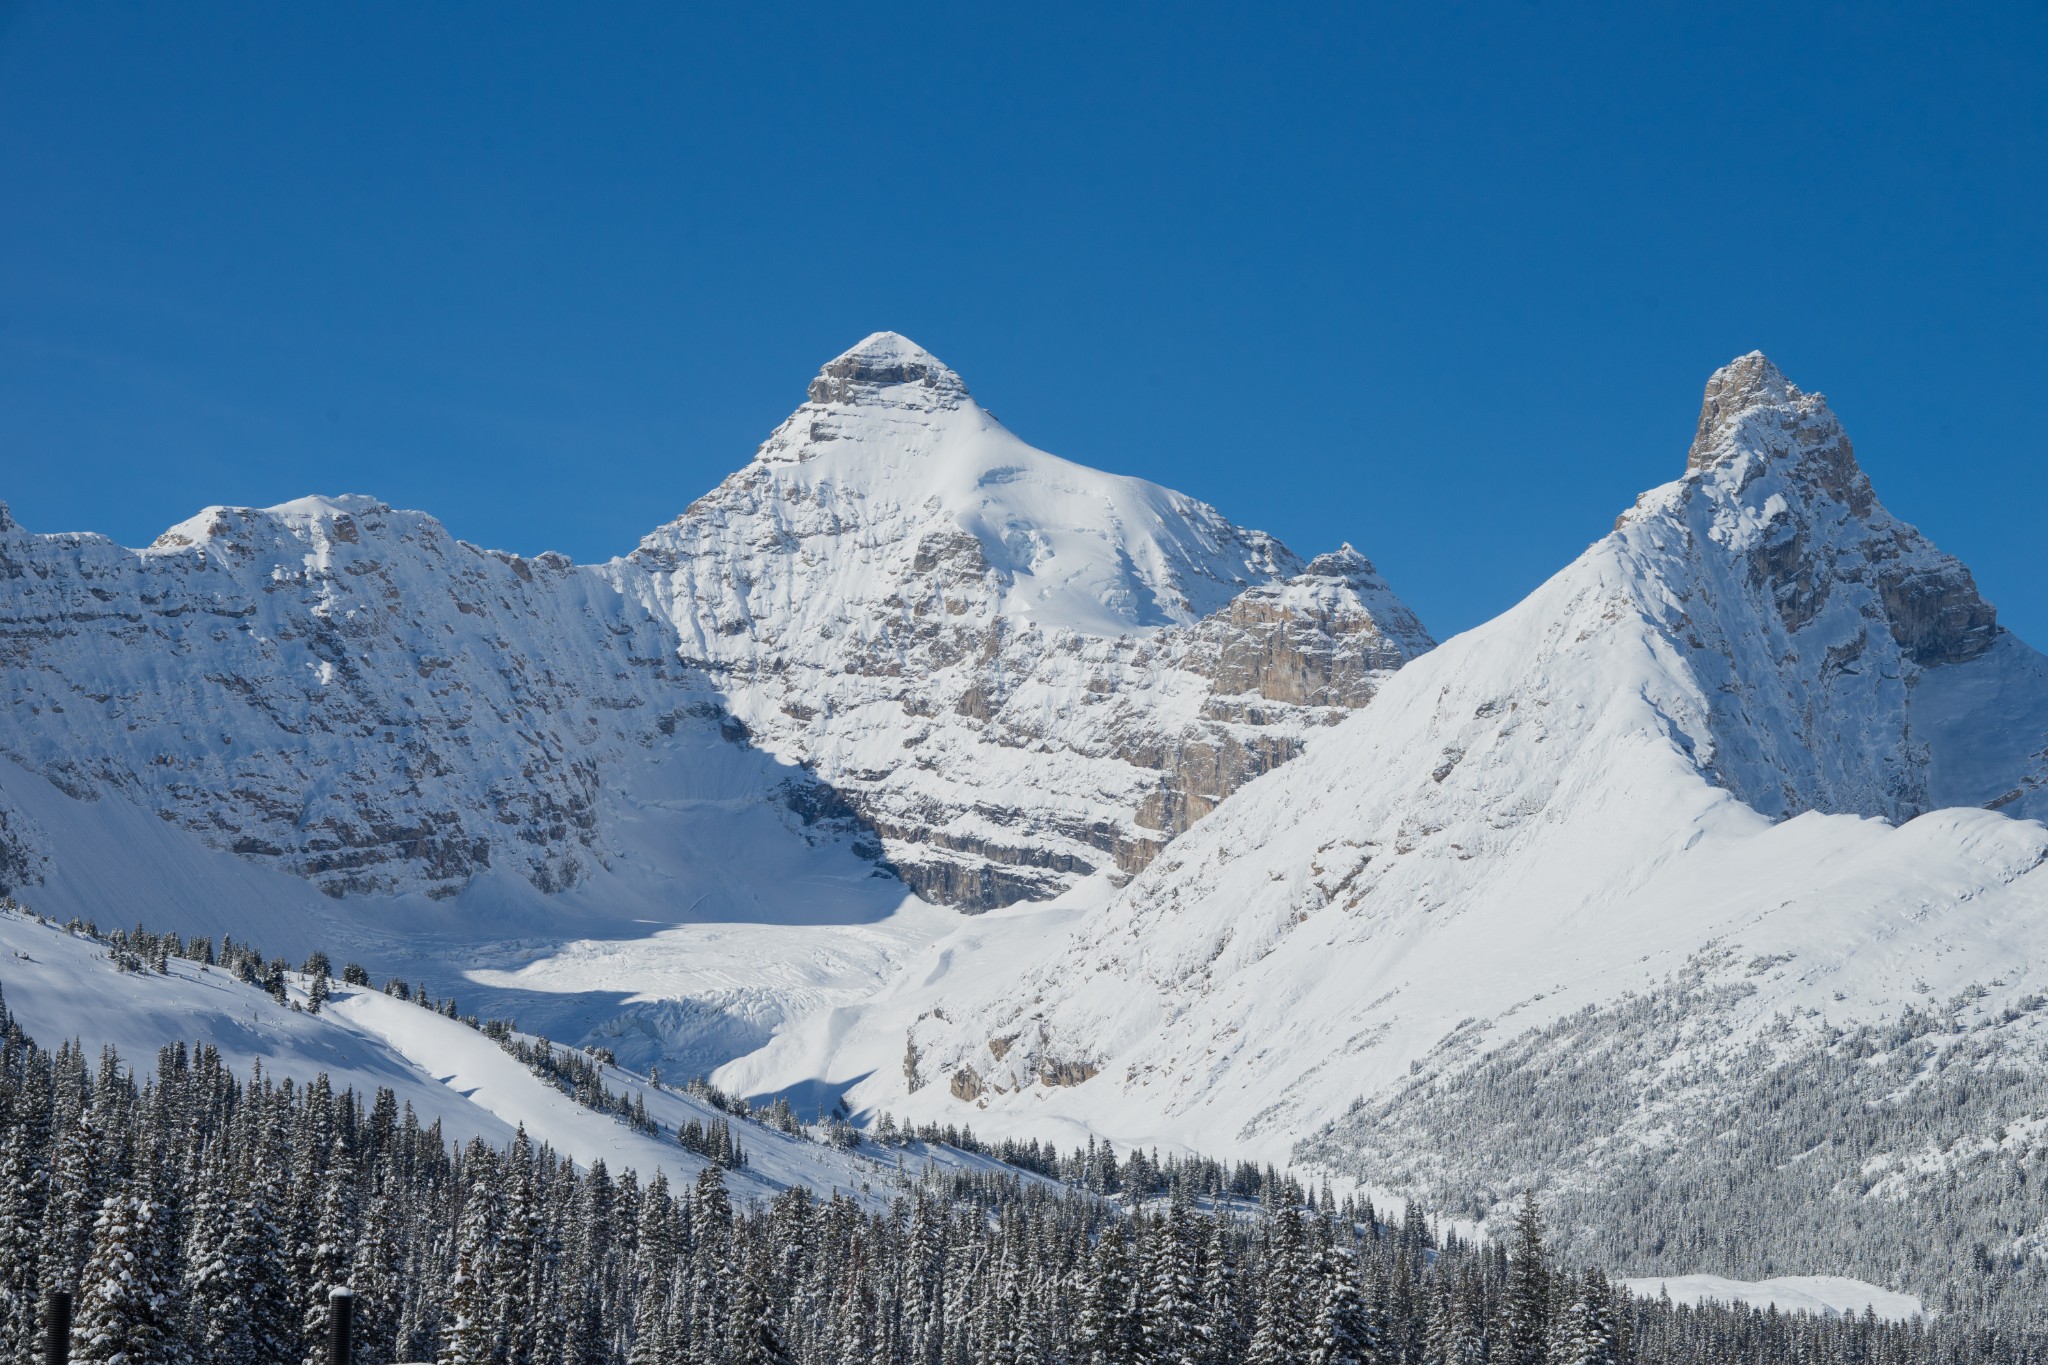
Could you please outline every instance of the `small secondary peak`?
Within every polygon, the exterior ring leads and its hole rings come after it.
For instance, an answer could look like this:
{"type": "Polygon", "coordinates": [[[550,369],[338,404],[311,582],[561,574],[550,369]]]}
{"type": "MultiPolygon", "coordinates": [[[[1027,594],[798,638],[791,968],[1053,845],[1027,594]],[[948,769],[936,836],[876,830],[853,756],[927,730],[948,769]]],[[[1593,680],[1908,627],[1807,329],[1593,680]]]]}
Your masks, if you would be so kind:
{"type": "Polygon", "coordinates": [[[859,405],[877,402],[916,407],[954,407],[967,397],[967,389],[959,375],[922,347],[897,332],[875,332],[826,364],[808,388],[809,401],[820,404],[859,405]],[[886,393],[904,388],[911,393],[886,393]]]}
{"type": "Polygon", "coordinates": [[[1361,574],[1377,576],[1377,570],[1370,560],[1347,541],[1334,550],[1317,555],[1308,564],[1303,572],[1304,576],[1336,578],[1350,578],[1361,574]]]}

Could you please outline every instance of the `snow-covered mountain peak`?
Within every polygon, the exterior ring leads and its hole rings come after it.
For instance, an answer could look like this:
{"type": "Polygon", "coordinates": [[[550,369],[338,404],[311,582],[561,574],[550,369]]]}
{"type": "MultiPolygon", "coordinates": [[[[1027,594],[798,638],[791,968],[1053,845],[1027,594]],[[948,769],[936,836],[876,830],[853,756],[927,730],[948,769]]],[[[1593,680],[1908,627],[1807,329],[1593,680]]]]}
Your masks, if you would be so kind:
{"type": "MultiPolygon", "coordinates": [[[[1837,503],[1854,519],[1885,518],[1848,438],[1822,394],[1799,390],[1763,353],[1752,351],[1716,371],[1706,384],[1697,431],[1687,457],[1687,476],[1720,491],[1723,500],[1743,498],[1760,479],[1780,478],[1791,485],[1772,484],[1770,491],[1809,501],[1816,496],[1837,503]]],[[[1770,492],[1747,499],[1761,507],[1768,502],[1770,492]]]]}
{"type": "MultiPolygon", "coordinates": [[[[684,555],[722,557],[737,531],[750,554],[769,553],[778,565],[795,553],[815,573],[840,581],[832,591],[781,605],[757,599],[788,577],[764,564],[718,592],[754,585],[742,614],[760,622],[824,609],[863,624],[862,636],[901,617],[905,605],[944,589],[953,599],[940,615],[978,617],[1107,637],[1190,623],[1220,608],[1246,587],[1298,573],[1301,562],[1273,537],[1233,525],[1208,504],[1147,481],[1090,468],[1033,448],[972,401],[956,373],[907,338],[881,331],[825,365],[803,404],[772,433],[751,462],[646,540],[632,558],[644,567],[667,572],[684,555]],[[850,613],[847,593],[878,598],[880,610],[850,613]],[[774,546],[740,527],[768,521],[779,528],[774,546]]],[[[737,634],[721,616],[713,633],[737,634]]]]}
{"type": "Polygon", "coordinates": [[[1883,508],[1841,425],[1821,395],[1800,391],[1760,353],[1753,352],[1718,370],[1709,381],[1685,479],[1648,493],[1617,524],[1617,535],[1665,543],[1654,528],[1683,522],[1688,566],[1722,555],[1733,558],[1747,589],[1789,632],[1861,652],[1850,636],[1864,624],[1881,625],[1911,663],[1926,667],[1965,662],[1989,651],[2000,634],[1994,608],[1982,599],[1968,569],[1883,508]]]}
{"type": "Polygon", "coordinates": [[[1826,409],[1820,395],[1804,395],[1761,351],[1753,351],[1716,370],[1706,384],[1697,432],[1688,455],[1687,471],[1700,471],[1728,458],[1742,448],[1737,435],[1744,419],[1764,408],[1786,416],[1806,405],[1826,409]]]}
{"type": "Polygon", "coordinates": [[[1050,895],[1106,867],[1127,874],[1245,778],[1291,758],[1332,709],[1363,705],[1383,675],[1431,645],[1426,632],[1356,551],[1329,557],[1313,575],[1282,543],[1168,487],[1074,463],[1026,444],[971,399],[953,371],[899,334],[877,333],[827,364],[805,402],[766,441],[757,455],[608,572],[674,623],[684,660],[701,668],[762,748],[818,772],[868,817],[911,886],[934,898],[981,907],[1050,895]]]}
{"type": "Polygon", "coordinates": [[[968,397],[966,386],[957,373],[912,340],[890,330],[873,333],[826,364],[808,388],[810,402],[816,405],[898,407],[919,410],[944,410],[959,407],[968,397]]]}
{"type": "Polygon", "coordinates": [[[1703,770],[1757,809],[1775,817],[1816,809],[1906,819],[1937,806],[2037,800],[2048,711],[2048,661],[2003,631],[1965,566],[1884,509],[1823,397],[1799,390],[1763,356],[1752,352],[1718,371],[1708,383],[1685,477],[1648,493],[1566,575],[1620,589],[1617,606],[1654,623],[1665,647],[1679,650],[1711,719],[1693,738],[1703,770]]]}

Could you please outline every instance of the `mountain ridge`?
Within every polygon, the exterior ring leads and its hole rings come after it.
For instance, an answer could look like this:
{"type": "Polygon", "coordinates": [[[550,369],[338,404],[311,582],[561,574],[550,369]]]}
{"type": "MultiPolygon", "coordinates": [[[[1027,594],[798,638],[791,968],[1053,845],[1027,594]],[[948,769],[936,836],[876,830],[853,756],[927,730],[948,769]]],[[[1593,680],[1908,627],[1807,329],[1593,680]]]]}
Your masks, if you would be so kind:
{"type": "MultiPolygon", "coordinates": [[[[545,895],[575,885],[618,858],[620,768],[659,761],[678,726],[755,747],[778,765],[808,834],[816,816],[927,898],[972,909],[1055,895],[1100,869],[1122,878],[1246,777],[1291,757],[1334,710],[1363,703],[1377,677],[1431,642],[1365,559],[1308,567],[1270,536],[1237,528],[1204,503],[1142,481],[1094,471],[1026,447],[975,403],[957,374],[902,336],[878,332],[824,365],[803,403],[738,471],[627,555],[597,566],[482,549],[453,538],[436,519],[359,495],[305,498],[266,509],[207,507],[134,552],[96,535],[33,536],[6,516],[0,558],[13,609],[0,630],[17,662],[0,749],[78,796],[117,790],[217,847],[278,865],[335,896],[456,895],[482,873],[510,867],[545,895]],[[1299,591],[1226,616],[1241,594],[1298,579],[1299,591]],[[1369,668],[1337,664],[1338,636],[1371,644],[1369,668]],[[1228,675],[1200,667],[1205,648],[1236,649],[1228,675]],[[1266,669],[1326,682],[1260,689],[1266,669]],[[1228,685],[1257,703],[1210,706],[1228,685]],[[179,702],[150,696],[158,677],[179,702]]],[[[29,854],[13,835],[10,881],[29,883],[53,853],[29,854]]]]}
{"type": "MultiPolygon", "coordinates": [[[[2048,661],[1996,626],[1964,568],[1881,507],[1825,402],[1797,390],[1760,357],[1743,357],[1713,378],[1684,476],[1645,493],[1605,537],[1512,610],[1410,662],[1301,758],[1245,787],[1038,960],[1005,978],[969,982],[953,967],[949,994],[908,991],[849,1035],[842,1075],[864,1075],[856,1100],[920,1114],[973,1105],[986,1125],[1082,1122],[1123,1139],[1289,1153],[1295,1138],[1402,1080],[1463,1028],[1459,1047],[1476,1055],[1517,1030],[1655,983],[1721,943],[1808,962],[1799,978],[1741,1008],[1735,1035],[1766,1025],[1771,1007],[1866,1019],[1923,998],[1914,983],[2014,1002],[2041,985],[2031,945],[2048,926],[2042,773],[2048,770],[2048,661]],[[1968,928],[1927,906],[1970,904],[1968,928]],[[918,1059],[902,1072],[879,1064],[893,1050],[918,1059]]],[[[773,1049],[736,1073],[774,1075],[773,1049]]],[[[1740,955],[1716,968],[1742,978],[1740,955]]]]}

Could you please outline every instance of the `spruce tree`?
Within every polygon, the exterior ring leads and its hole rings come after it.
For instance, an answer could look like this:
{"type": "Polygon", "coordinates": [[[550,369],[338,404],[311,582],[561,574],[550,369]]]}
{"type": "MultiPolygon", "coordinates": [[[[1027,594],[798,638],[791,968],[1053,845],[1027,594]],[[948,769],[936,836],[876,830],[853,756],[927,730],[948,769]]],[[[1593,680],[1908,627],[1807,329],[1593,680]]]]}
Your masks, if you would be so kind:
{"type": "Polygon", "coordinates": [[[775,1305],[764,1267],[756,1263],[740,1279],[732,1314],[732,1339],[728,1359],[732,1365],[793,1365],[794,1358],[783,1344],[775,1322],[775,1305]]]}
{"type": "Polygon", "coordinates": [[[1610,1291],[1604,1276],[1596,1269],[1587,1271],[1577,1284],[1576,1291],[1561,1316],[1553,1358],[1556,1365],[1618,1365],[1620,1355],[1616,1329],[1611,1310],[1610,1291]]]}
{"type": "Polygon", "coordinates": [[[241,1277],[235,1253],[236,1204],[230,1134],[222,1134],[198,1167],[195,1193],[188,1205],[185,1235],[183,1298],[190,1339],[203,1360],[229,1362],[239,1357],[228,1344],[241,1322],[241,1277]]]}
{"type": "Polygon", "coordinates": [[[1134,1288],[1131,1276],[1126,1238],[1122,1227],[1113,1225],[1101,1233],[1090,1263],[1075,1344],[1085,1365],[1136,1365],[1141,1359],[1141,1344],[1133,1311],[1134,1288]]]}
{"type": "Polygon", "coordinates": [[[437,1357],[437,1365],[493,1365],[495,1353],[496,1303],[491,1281],[492,1247],[496,1234],[494,1214],[498,1197],[488,1152],[478,1143],[470,1148],[471,1183],[457,1239],[454,1273],[447,1290],[448,1318],[437,1357]]]}
{"type": "Polygon", "coordinates": [[[1202,1332],[1203,1360],[1219,1365],[1239,1360],[1243,1353],[1243,1319],[1237,1309],[1241,1292],[1230,1235],[1232,1224],[1226,1215],[1219,1213],[1208,1219],[1209,1235],[1203,1258],[1203,1274],[1200,1296],[1203,1308],[1202,1332]]]}
{"type": "MultiPolygon", "coordinates": [[[[0,1234],[0,1362],[12,1362],[29,1356],[38,1328],[36,1310],[39,1287],[36,1272],[41,1247],[47,1180],[39,1159],[43,1138],[37,1108],[26,1095],[16,1095],[0,1112],[0,1234]]],[[[9,1097],[0,1089],[0,1102],[9,1097]]]]}
{"type": "Polygon", "coordinates": [[[733,1234],[733,1210],[721,1170],[714,1164],[707,1164],[699,1175],[690,1201],[692,1221],[696,1236],[688,1266],[688,1361],[693,1365],[722,1365],[730,1326],[736,1251],[733,1234]]]}
{"type": "MultiPolygon", "coordinates": [[[[80,1093],[73,1119],[64,1124],[50,1172],[39,1280],[45,1285],[77,1285],[90,1249],[95,1220],[106,1197],[108,1180],[107,1139],[93,1112],[85,1106],[86,1098],[80,1093]]],[[[64,1069],[60,1064],[59,1078],[61,1106],[64,1069]]],[[[77,1062],[76,1049],[66,1048],[77,1062]]]]}
{"type": "Polygon", "coordinates": [[[117,1192],[106,1199],[94,1227],[91,1251],[80,1283],[72,1336],[72,1358],[84,1365],[183,1365],[190,1357],[179,1323],[176,1268],[177,1252],[171,1233],[168,1205],[158,1202],[144,1189],[117,1192]]]}
{"type": "Polygon", "coordinates": [[[1177,1194],[1171,1201],[1165,1218],[1154,1225],[1145,1248],[1140,1319],[1145,1359],[1153,1365],[1199,1365],[1204,1340],[1196,1274],[1196,1253],[1186,1198],[1177,1194]]]}
{"type": "Polygon", "coordinates": [[[354,1244],[352,1201],[355,1185],[352,1166],[345,1147],[337,1141],[333,1144],[306,1262],[307,1309],[303,1324],[304,1365],[320,1365],[324,1361],[331,1315],[331,1289],[351,1287],[354,1244]]]}
{"type": "Polygon", "coordinates": [[[1259,1280],[1259,1294],[1256,1321],[1247,1356],[1250,1365],[1308,1365],[1313,1350],[1310,1338],[1314,1306],[1303,1302],[1304,1281],[1307,1277],[1306,1249],[1299,1205],[1289,1200],[1267,1221],[1265,1262],[1259,1280]]]}
{"type": "Polygon", "coordinates": [[[492,1249],[490,1276],[493,1291],[491,1313],[499,1365],[537,1365],[534,1351],[537,1328],[535,1294],[539,1266],[537,1254],[541,1233],[534,1178],[534,1152],[522,1123],[502,1164],[504,1196],[492,1249]]]}
{"type": "Polygon", "coordinates": [[[1317,1273],[1320,1289],[1313,1358],[1315,1365],[1391,1365],[1359,1290],[1351,1259],[1334,1247],[1325,1250],[1318,1259],[1317,1273]]]}
{"type": "Polygon", "coordinates": [[[1526,1192],[1515,1219],[1515,1241],[1503,1303],[1506,1365],[1548,1365],[1549,1329],[1549,1278],[1541,1220],[1533,1191],[1526,1192]]]}
{"type": "Polygon", "coordinates": [[[351,1256],[350,1285],[356,1290],[355,1333],[360,1359],[371,1362],[398,1360],[398,1305],[403,1293],[402,1276],[405,1250],[404,1221],[391,1195],[389,1177],[379,1169],[370,1178],[375,1181],[368,1192],[351,1256]]]}

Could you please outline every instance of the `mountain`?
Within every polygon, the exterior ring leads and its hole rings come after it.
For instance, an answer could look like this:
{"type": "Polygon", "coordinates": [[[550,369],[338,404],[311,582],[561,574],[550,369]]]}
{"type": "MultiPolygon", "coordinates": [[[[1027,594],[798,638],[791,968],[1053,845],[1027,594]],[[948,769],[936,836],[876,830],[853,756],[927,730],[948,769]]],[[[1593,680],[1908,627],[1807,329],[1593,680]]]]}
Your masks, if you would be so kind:
{"type": "MultiPolygon", "coordinates": [[[[1839,1062],[1840,1031],[1930,1017],[2033,1056],[2048,957],[2048,661],[2001,628],[1964,567],[1881,507],[1828,406],[1752,354],[1714,375],[1682,478],[1646,493],[1606,536],[1510,612],[1413,660],[1300,758],[1240,790],[1034,963],[1007,937],[1008,971],[962,948],[967,930],[936,946],[827,1051],[791,1037],[791,1064],[856,1078],[856,1101],[920,1115],[971,1108],[980,1127],[1077,1125],[1127,1141],[1261,1152],[1428,1195],[1475,1217],[1524,1183],[1618,1191],[1624,1166],[1642,1196],[1675,1148],[1721,1133],[1727,1106],[1752,1095],[1754,1048],[1805,1058],[1803,1077],[1839,1062]],[[1614,1063],[1548,1107],[1536,1102],[1562,1049],[1614,1063]]],[[[2000,1111],[1965,1107],[1975,1140],[2035,1143],[2025,1087],[2000,1111]]],[[[1939,1124],[1890,1133],[1866,1156],[1912,1169],[1939,1124]]],[[[773,1077],[775,1048],[744,1067],[773,1077]]],[[[1585,1210],[1624,1225],[1612,1201],[1585,1210]]]]}
{"type": "Polygon", "coordinates": [[[319,945],[442,982],[479,977],[556,1036],[604,1038],[633,1061],[705,1069],[757,1047],[794,1016],[860,1000],[945,926],[929,903],[976,910],[1126,878],[1242,782],[1291,758],[1432,641],[1364,558],[1348,547],[1310,562],[1181,493],[1072,464],[1023,445],[972,400],[959,376],[906,339],[882,332],[830,362],[751,462],[628,555],[600,566],[478,549],[429,516],[358,496],[309,498],[268,509],[210,507],[136,551],[91,534],[36,535],[0,513],[0,884],[45,912],[249,937],[299,954],[319,945]]]}
{"type": "Polygon", "coordinates": [[[818,774],[879,833],[892,863],[926,899],[977,909],[1056,895],[1099,870],[1121,880],[1244,781],[1296,755],[1313,731],[1368,700],[1383,677],[1433,643],[1368,562],[1349,547],[1305,565],[1271,536],[1233,526],[1211,507],[1156,485],[1079,466],[1026,446],[974,401],[958,375],[905,337],[875,334],[823,367],[803,404],[741,469],[612,569],[623,595],[643,592],[676,629],[682,659],[700,670],[759,745],[818,774]]]}

